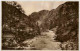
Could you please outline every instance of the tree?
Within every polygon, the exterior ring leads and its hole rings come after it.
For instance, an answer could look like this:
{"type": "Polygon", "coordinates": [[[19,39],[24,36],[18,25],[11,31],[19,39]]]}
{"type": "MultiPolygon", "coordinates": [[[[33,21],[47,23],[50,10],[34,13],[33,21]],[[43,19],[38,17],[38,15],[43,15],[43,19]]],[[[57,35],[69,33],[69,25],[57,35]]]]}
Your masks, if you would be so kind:
{"type": "Polygon", "coordinates": [[[23,34],[20,34],[20,31],[21,29],[24,30],[25,26],[28,24],[23,23],[25,20],[22,19],[25,19],[28,20],[27,15],[25,15],[25,13],[19,4],[16,2],[13,1],[12,2],[9,1],[9,2],[2,1],[2,33],[5,34],[6,32],[10,33],[10,32],[15,35],[16,37],[15,37],[17,39],[17,38],[20,38],[21,39],[21,37],[20,36],[22,36],[23,34]],[[23,21],[21,22],[21,21],[23,21]],[[24,24],[24,25],[23,25],[24,24]],[[20,36],[19,35],[20,35],[20,36]]]}

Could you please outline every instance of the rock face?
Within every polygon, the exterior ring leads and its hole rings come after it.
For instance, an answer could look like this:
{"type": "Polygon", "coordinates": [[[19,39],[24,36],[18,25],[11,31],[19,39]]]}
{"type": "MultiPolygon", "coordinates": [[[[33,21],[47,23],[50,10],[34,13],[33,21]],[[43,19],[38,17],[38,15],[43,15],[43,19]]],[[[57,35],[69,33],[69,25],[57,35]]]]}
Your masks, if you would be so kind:
{"type": "Polygon", "coordinates": [[[79,19],[78,13],[79,15],[78,10],[78,2],[67,2],[63,4],[61,8],[60,6],[59,15],[59,16],[57,20],[59,23],[57,23],[59,27],[58,28],[56,34],[58,35],[57,39],[59,36],[59,39],[62,38],[61,41],[66,41],[70,39],[74,39],[73,38],[75,39],[75,37],[78,38],[77,35],[78,37],[78,17],[79,19]],[[61,37],[60,38],[60,36],[61,36],[61,37]],[[63,40],[63,38],[64,38],[64,39],[63,40]]]}

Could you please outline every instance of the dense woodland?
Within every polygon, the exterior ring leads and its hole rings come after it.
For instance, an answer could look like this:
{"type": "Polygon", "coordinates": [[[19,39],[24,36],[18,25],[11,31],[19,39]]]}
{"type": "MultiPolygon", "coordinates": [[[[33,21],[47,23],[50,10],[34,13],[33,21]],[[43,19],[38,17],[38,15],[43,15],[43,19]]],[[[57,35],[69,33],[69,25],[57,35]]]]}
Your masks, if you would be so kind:
{"type": "Polygon", "coordinates": [[[78,27],[79,23],[79,3],[77,2],[65,2],[65,3],[60,5],[55,9],[49,10],[51,11],[47,10],[42,10],[38,12],[34,12],[30,15],[28,16],[26,15],[24,10],[22,8],[18,3],[13,1],[14,2],[2,1],[2,36],[5,34],[11,34],[15,35],[15,40],[16,40],[18,44],[20,44],[27,39],[31,39],[35,37],[36,36],[40,36],[42,31],[43,32],[44,32],[48,30],[54,30],[52,29],[56,28],[56,32],[55,30],[57,37],[54,39],[62,43],[65,42],[70,41],[68,42],[73,42],[73,46],[75,44],[77,48],[75,49],[78,49],[78,34],[79,36],[78,32],[79,28],[78,30],[79,26],[78,27]]]}

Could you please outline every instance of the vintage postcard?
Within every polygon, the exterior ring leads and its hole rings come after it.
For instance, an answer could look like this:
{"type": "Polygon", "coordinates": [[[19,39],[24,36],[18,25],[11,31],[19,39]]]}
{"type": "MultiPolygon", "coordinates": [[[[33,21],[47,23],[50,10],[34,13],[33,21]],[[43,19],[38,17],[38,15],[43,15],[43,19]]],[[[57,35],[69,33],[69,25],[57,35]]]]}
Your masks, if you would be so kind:
{"type": "Polygon", "coordinates": [[[1,10],[2,16],[2,35],[1,39],[2,43],[1,44],[1,48],[3,51],[8,50],[8,51],[11,50],[22,50],[20,51],[25,50],[50,50],[54,51],[55,50],[59,51],[59,50],[63,51],[64,50],[68,50],[79,51],[79,35],[78,37],[79,33],[79,1],[1,1],[1,6],[2,12],[1,10]]]}

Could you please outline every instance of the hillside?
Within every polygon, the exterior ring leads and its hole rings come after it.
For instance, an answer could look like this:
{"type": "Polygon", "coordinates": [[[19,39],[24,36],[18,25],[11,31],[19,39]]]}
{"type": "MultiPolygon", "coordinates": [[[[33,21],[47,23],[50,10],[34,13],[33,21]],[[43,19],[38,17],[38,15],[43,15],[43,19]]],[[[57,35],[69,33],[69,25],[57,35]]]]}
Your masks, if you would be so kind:
{"type": "MultiPolygon", "coordinates": [[[[40,18],[35,21],[39,24],[39,25],[41,32],[45,31],[44,32],[47,30],[54,30],[52,29],[57,28],[56,32],[57,38],[56,36],[56,40],[63,43],[69,41],[69,43],[73,42],[73,44],[77,44],[74,46],[78,47],[78,27],[79,29],[78,25],[79,21],[78,22],[79,16],[79,12],[78,14],[79,9],[79,5],[78,2],[67,2],[59,6],[55,9],[49,11],[47,10],[43,10],[34,14],[34,15],[38,15],[34,17],[33,19],[37,19],[35,17],[39,17],[40,18]]],[[[73,49],[75,49],[74,47],[73,49]]]]}

